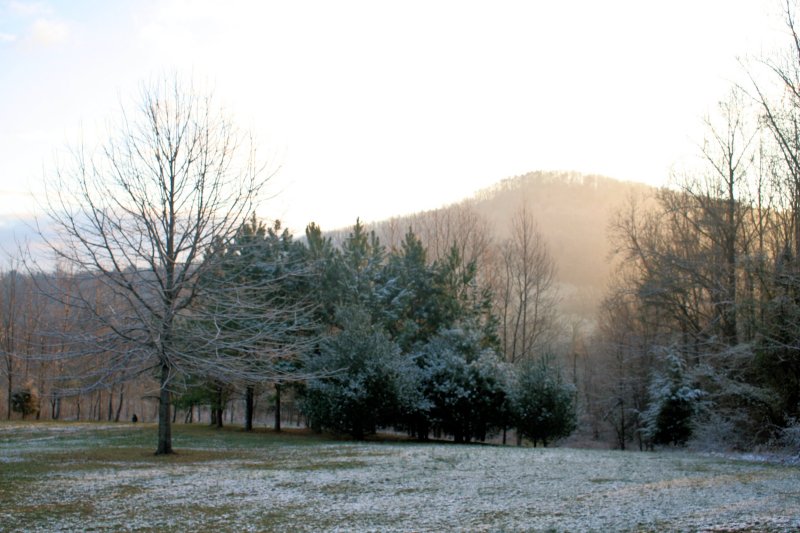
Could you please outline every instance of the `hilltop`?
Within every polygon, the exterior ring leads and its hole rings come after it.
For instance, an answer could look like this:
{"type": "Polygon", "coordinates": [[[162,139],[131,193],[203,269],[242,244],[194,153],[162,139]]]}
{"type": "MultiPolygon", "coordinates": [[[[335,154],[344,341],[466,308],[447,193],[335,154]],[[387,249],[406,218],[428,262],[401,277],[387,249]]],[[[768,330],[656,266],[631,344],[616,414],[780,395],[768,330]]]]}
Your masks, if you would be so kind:
{"type": "Polygon", "coordinates": [[[429,226],[455,225],[460,227],[448,229],[450,233],[465,230],[464,225],[474,225],[473,232],[485,228],[491,241],[498,243],[510,237],[511,218],[524,204],[535,221],[554,258],[557,268],[556,280],[559,287],[562,311],[592,321],[598,304],[604,292],[612,269],[609,224],[613,216],[631,197],[653,192],[653,188],[645,184],[621,181],[605,176],[568,172],[537,171],[505,179],[461,201],[433,210],[395,217],[372,224],[385,243],[391,246],[410,227],[420,235],[431,234],[439,230],[429,226]],[[484,223],[475,223],[474,215],[484,223]]]}

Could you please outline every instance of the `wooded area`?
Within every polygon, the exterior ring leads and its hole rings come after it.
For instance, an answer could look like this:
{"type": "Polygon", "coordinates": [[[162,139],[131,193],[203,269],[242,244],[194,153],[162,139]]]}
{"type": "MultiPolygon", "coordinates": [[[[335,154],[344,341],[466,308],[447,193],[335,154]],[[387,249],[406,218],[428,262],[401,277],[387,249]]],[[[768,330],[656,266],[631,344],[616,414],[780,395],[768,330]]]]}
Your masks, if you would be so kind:
{"type": "Polygon", "coordinates": [[[689,443],[713,449],[751,449],[762,444],[800,446],[800,117],[800,45],[791,4],[785,15],[791,40],[785,56],[765,59],[745,66],[749,84],[735,87],[708,119],[701,166],[674,174],[671,186],[656,190],[630,185],[627,196],[596,207],[603,219],[584,230],[564,227],[588,214],[569,211],[596,191],[623,187],[607,178],[539,173],[510,179],[462,204],[329,233],[312,222],[298,238],[276,221],[260,220],[255,214],[268,177],[247,138],[218,112],[212,99],[175,79],[144,88],[137,108],[128,109],[99,149],[77,148],[54,177],[40,234],[53,256],[22,254],[0,277],[0,354],[5,392],[0,402],[6,417],[159,420],[158,454],[172,453],[171,425],[180,413],[186,423],[207,412],[210,423],[222,426],[226,417],[250,430],[259,416],[280,431],[282,419],[361,439],[382,429],[402,432],[419,439],[450,438],[457,442],[514,436],[544,445],[577,431],[578,440],[640,449],[689,443]],[[535,208],[544,202],[561,214],[535,208]]]}

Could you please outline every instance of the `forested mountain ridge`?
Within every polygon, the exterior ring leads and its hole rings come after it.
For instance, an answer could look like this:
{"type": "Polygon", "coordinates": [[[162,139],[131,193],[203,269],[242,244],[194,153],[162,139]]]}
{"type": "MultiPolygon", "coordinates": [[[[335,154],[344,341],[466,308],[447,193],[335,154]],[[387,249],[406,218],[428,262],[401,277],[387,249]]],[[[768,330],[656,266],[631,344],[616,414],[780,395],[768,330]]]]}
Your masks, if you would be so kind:
{"type": "MultiPolygon", "coordinates": [[[[512,217],[524,206],[537,227],[555,263],[555,280],[559,295],[559,307],[562,312],[588,320],[594,320],[597,306],[606,289],[613,265],[609,226],[615,215],[632,196],[652,195],[655,191],[653,187],[640,183],[622,181],[598,175],[561,171],[536,171],[504,179],[494,185],[478,191],[470,198],[434,210],[395,217],[371,224],[387,246],[394,246],[410,227],[424,239],[439,226],[448,225],[463,226],[449,229],[449,235],[455,240],[465,224],[480,226],[474,231],[485,231],[489,240],[498,244],[510,238],[512,231],[512,217]],[[481,222],[474,222],[475,214],[481,222]]],[[[343,229],[332,234],[344,236],[348,230],[343,229]]],[[[445,248],[453,242],[443,242],[445,248]]]]}
{"type": "Polygon", "coordinates": [[[523,204],[527,204],[552,252],[558,268],[558,280],[562,283],[578,287],[604,289],[611,268],[609,260],[610,249],[608,227],[615,212],[620,209],[631,195],[652,192],[652,187],[639,183],[619,181],[608,177],[567,172],[533,172],[507,179],[494,186],[478,192],[475,196],[475,208],[497,228],[499,239],[508,237],[510,215],[523,204]]]}

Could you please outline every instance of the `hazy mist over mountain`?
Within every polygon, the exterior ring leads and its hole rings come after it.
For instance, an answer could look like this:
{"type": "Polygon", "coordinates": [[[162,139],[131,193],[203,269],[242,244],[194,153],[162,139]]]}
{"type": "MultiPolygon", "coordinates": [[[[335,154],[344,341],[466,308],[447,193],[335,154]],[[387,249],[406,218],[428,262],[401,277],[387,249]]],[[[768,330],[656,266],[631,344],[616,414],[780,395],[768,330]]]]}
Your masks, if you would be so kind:
{"type": "Polygon", "coordinates": [[[577,287],[603,289],[610,270],[609,255],[611,251],[608,233],[608,227],[613,215],[626,201],[630,196],[653,189],[649,186],[639,183],[619,181],[608,177],[567,172],[543,172],[539,171],[503,180],[496,185],[477,193],[475,197],[475,208],[497,229],[496,239],[507,239],[510,226],[510,217],[522,204],[527,204],[549,246],[558,266],[558,278],[561,283],[577,287]]]}
{"type": "MultiPolygon", "coordinates": [[[[453,213],[468,211],[478,215],[486,223],[492,242],[499,243],[510,237],[512,216],[524,205],[535,221],[556,263],[558,288],[561,301],[560,308],[563,313],[594,321],[597,305],[602,297],[612,268],[609,225],[614,215],[632,195],[640,195],[654,189],[650,186],[640,183],[621,181],[604,176],[564,171],[535,171],[505,179],[459,202],[435,210],[394,217],[371,224],[386,245],[390,246],[410,227],[418,234],[424,234],[431,219],[459,218],[453,213]]],[[[335,239],[347,234],[348,227],[331,232],[335,239]]]]}

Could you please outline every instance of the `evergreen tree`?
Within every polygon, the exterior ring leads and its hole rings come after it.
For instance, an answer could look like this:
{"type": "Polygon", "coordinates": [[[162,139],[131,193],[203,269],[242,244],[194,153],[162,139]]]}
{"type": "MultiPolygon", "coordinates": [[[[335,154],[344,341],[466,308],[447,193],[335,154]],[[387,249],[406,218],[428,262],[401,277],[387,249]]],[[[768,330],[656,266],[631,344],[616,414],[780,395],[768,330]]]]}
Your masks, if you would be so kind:
{"type": "Polygon", "coordinates": [[[308,382],[303,392],[302,407],[313,428],[347,434],[359,440],[394,421],[400,402],[401,378],[405,370],[398,348],[378,326],[372,324],[367,313],[358,307],[346,307],[339,310],[336,319],[343,329],[323,340],[319,354],[309,358],[306,369],[313,377],[308,382]]]}
{"type": "Polygon", "coordinates": [[[475,261],[465,261],[455,243],[450,249],[449,254],[434,264],[434,278],[440,300],[438,321],[440,330],[451,328],[461,324],[468,324],[469,328],[479,333],[478,340],[481,346],[498,350],[500,344],[497,332],[498,322],[493,310],[492,293],[489,287],[480,285],[477,277],[478,267],[475,261]]]}
{"type": "Polygon", "coordinates": [[[373,316],[380,315],[382,311],[379,301],[379,294],[381,289],[385,256],[385,249],[374,232],[368,232],[359,219],[343,243],[335,267],[339,291],[337,305],[342,306],[357,306],[367,310],[373,316]]]}
{"type": "Polygon", "coordinates": [[[339,251],[334,246],[330,237],[325,237],[318,225],[312,223],[307,226],[305,231],[306,243],[306,255],[309,271],[310,294],[314,303],[313,313],[319,325],[326,326],[334,323],[336,308],[342,299],[341,295],[341,288],[338,280],[340,276],[339,251]]]}
{"type": "Polygon", "coordinates": [[[676,353],[671,351],[666,354],[666,372],[662,373],[658,372],[654,374],[649,387],[650,405],[643,415],[644,427],[642,431],[646,440],[657,445],[662,444],[684,446],[692,433],[692,418],[699,410],[705,393],[697,388],[692,387],[690,379],[686,372],[684,363],[676,353]]]}
{"type": "Polygon", "coordinates": [[[420,239],[409,229],[398,250],[390,255],[385,270],[384,278],[386,282],[382,294],[385,312],[384,318],[388,332],[398,343],[402,350],[409,351],[417,344],[427,341],[442,327],[441,298],[441,289],[436,285],[434,268],[427,263],[427,252],[420,239]]]}
{"type": "Polygon", "coordinates": [[[553,440],[568,436],[576,427],[577,421],[574,391],[574,386],[563,382],[560,370],[555,364],[550,356],[544,356],[535,361],[523,361],[516,371],[516,382],[512,388],[511,403],[512,414],[518,434],[532,441],[535,445],[540,441],[545,447],[553,440]]]}
{"type": "Polygon", "coordinates": [[[418,368],[418,389],[424,401],[419,402],[420,409],[410,415],[405,423],[421,438],[426,438],[432,429],[437,435],[443,432],[452,436],[456,442],[468,442],[473,439],[484,440],[490,433],[503,425],[508,377],[508,369],[493,350],[481,347],[480,333],[467,329],[454,329],[441,332],[418,350],[413,356],[418,368]]]}
{"type": "Polygon", "coordinates": [[[217,243],[213,251],[215,268],[203,278],[204,293],[197,301],[192,319],[185,322],[186,342],[190,348],[212,359],[222,352],[228,360],[237,361],[237,371],[229,374],[195,372],[195,379],[205,379],[213,392],[211,404],[219,424],[231,387],[243,387],[246,399],[245,429],[252,430],[253,400],[256,385],[263,383],[278,383],[295,380],[301,371],[297,361],[313,342],[316,326],[312,316],[309,295],[311,286],[307,272],[305,246],[294,241],[290,232],[277,221],[269,228],[253,215],[239,229],[231,243],[217,243]]]}

